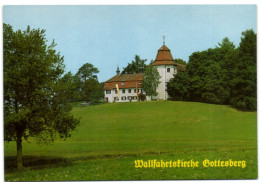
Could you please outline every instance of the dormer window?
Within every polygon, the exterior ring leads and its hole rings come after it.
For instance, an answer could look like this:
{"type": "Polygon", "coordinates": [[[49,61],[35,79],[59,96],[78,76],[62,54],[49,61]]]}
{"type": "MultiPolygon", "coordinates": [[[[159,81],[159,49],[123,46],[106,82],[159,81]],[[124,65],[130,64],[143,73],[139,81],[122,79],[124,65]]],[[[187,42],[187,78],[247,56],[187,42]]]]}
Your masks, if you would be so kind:
{"type": "Polygon", "coordinates": [[[121,86],[124,86],[125,84],[126,83],[121,83],[121,86]]]}
{"type": "Polygon", "coordinates": [[[141,83],[143,82],[139,82],[139,85],[143,84],[141,83]]]}

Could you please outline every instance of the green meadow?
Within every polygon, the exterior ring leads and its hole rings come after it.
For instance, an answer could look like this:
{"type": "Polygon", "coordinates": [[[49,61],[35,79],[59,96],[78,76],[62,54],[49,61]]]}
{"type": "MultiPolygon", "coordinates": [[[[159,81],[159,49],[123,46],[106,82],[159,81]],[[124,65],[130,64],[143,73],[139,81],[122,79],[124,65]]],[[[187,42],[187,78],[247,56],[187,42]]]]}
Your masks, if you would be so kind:
{"type": "Polygon", "coordinates": [[[25,167],[21,173],[15,170],[16,144],[12,142],[4,144],[5,164],[5,180],[11,181],[89,180],[127,180],[180,179],[247,179],[257,178],[257,112],[242,112],[228,106],[191,102],[156,101],[148,102],[115,103],[84,107],[76,105],[71,112],[76,116],[81,118],[80,124],[72,134],[71,138],[64,140],[58,139],[52,144],[39,144],[33,139],[23,142],[23,163],[25,167]],[[166,161],[173,160],[192,160],[199,161],[199,167],[191,168],[135,168],[135,160],[155,160],[153,159],[166,161]],[[203,167],[202,163],[204,159],[215,160],[246,160],[246,167],[203,167]]]}

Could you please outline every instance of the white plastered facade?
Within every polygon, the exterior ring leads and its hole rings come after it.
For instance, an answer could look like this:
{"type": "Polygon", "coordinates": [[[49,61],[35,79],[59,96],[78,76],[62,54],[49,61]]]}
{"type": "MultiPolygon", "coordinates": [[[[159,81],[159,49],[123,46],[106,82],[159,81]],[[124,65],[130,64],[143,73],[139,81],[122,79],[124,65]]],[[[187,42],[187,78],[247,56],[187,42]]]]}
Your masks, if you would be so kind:
{"type": "MultiPolygon", "coordinates": [[[[136,88],[131,88],[121,89],[120,87],[119,92],[119,96],[118,98],[118,94],[116,90],[116,89],[109,90],[105,90],[105,98],[109,99],[106,101],[111,102],[128,102],[132,101],[133,102],[138,101],[137,97],[137,93],[135,92],[136,88]],[[130,90],[132,91],[129,91],[130,90]]],[[[139,95],[142,92],[144,95],[145,93],[142,88],[139,88],[138,91],[139,95]]]]}
{"type": "Polygon", "coordinates": [[[171,78],[174,78],[174,74],[175,75],[177,74],[177,70],[176,66],[172,65],[160,65],[156,66],[160,76],[159,82],[160,80],[160,82],[157,88],[158,96],[157,94],[157,99],[160,100],[167,100],[169,97],[167,92],[167,88],[166,86],[168,82],[169,82],[171,78]]]}

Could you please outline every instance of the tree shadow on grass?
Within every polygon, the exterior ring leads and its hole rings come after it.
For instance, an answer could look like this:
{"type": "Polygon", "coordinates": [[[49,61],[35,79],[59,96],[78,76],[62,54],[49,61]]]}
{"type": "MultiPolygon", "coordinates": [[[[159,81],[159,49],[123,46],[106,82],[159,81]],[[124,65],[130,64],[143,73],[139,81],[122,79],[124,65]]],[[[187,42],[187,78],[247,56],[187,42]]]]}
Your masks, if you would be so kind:
{"type": "MultiPolygon", "coordinates": [[[[43,156],[23,156],[23,165],[25,169],[24,170],[28,169],[29,168],[35,170],[48,168],[53,167],[61,167],[69,166],[73,165],[73,161],[66,158],[61,157],[43,156]]],[[[17,171],[16,164],[16,156],[5,156],[4,159],[5,173],[11,173],[17,171]]]]}

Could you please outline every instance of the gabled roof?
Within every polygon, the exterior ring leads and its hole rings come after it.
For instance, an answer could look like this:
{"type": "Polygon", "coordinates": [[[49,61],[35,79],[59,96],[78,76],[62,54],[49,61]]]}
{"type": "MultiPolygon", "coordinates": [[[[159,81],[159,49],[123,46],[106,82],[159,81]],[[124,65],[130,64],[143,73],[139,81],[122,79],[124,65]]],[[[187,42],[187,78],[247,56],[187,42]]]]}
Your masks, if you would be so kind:
{"type": "Polygon", "coordinates": [[[124,74],[116,75],[110,79],[106,81],[104,85],[104,89],[107,90],[116,89],[116,84],[118,84],[119,88],[137,88],[135,87],[140,88],[142,87],[143,73],[138,73],[140,74],[133,73],[135,74],[124,74]],[[123,85],[121,84],[124,83],[123,85]]]}
{"type": "MultiPolygon", "coordinates": [[[[132,74],[120,74],[116,75],[110,79],[105,82],[104,89],[107,90],[116,89],[116,84],[118,84],[119,88],[137,88],[135,87],[141,88],[142,86],[142,82],[144,74],[144,73],[136,73],[132,74]],[[121,84],[124,83],[123,85],[121,84]]],[[[163,45],[158,51],[155,61],[151,64],[155,66],[162,65],[172,65],[176,66],[178,72],[184,72],[186,68],[186,66],[181,64],[175,63],[171,54],[170,50],[167,46],[163,45]]]]}
{"type": "Polygon", "coordinates": [[[106,83],[109,82],[118,82],[127,81],[131,81],[142,80],[143,78],[144,73],[135,73],[133,74],[122,74],[116,75],[110,79],[106,81],[106,83]]]}

